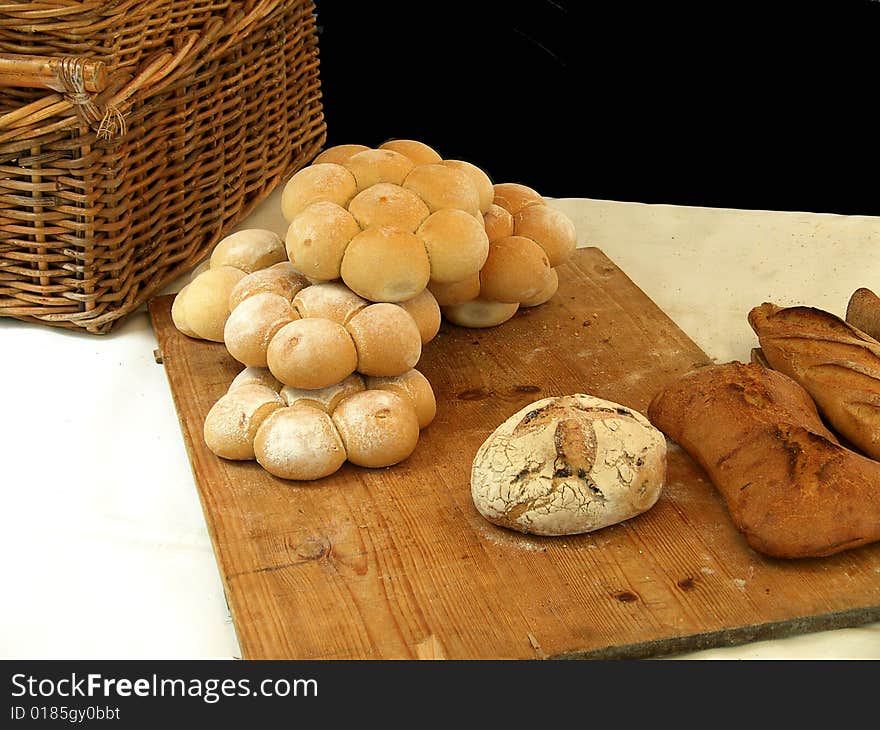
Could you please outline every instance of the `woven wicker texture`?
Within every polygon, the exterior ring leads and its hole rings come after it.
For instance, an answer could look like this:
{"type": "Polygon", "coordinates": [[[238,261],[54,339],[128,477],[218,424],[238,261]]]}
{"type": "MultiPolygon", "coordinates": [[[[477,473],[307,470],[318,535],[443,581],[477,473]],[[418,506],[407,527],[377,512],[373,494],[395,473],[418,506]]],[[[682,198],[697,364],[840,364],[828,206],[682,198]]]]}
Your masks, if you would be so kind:
{"type": "Polygon", "coordinates": [[[13,63],[11,54],[50,57],[61,76],[60,92],[17,86],[0,89],[0,315],[101,334],[205,255],[216,242],[274,188],[315,156],[325,142],[326,130],[321,104],[314,3],[295,0],[244,2],[175,0],[88,2],[45,0],[0,5],[0,66],[13,63]],[[107,88],[96,94],[87,94],[82,85],[82,61],[106,65],[107,88]]]}

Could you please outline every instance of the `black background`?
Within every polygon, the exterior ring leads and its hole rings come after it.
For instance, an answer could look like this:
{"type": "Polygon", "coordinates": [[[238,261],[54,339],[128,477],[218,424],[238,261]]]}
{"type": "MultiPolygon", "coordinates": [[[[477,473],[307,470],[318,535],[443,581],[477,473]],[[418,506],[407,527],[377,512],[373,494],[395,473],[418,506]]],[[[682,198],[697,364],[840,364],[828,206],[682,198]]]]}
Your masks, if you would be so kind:
{"type": "Polygon", "coordinates": [[[880,65],[876,51],[880,22],[880,2],[764,3],[582,3],[554,0],[519,2],[317,2],[322,81],[329,145],[352,142],[376,146],[390,137],[416,138],[433,145],[444,157],[466,159],[484,168],[495,181],[521,181],[548,195],[726,207],[880,214],[877,93],[880,65]]]}

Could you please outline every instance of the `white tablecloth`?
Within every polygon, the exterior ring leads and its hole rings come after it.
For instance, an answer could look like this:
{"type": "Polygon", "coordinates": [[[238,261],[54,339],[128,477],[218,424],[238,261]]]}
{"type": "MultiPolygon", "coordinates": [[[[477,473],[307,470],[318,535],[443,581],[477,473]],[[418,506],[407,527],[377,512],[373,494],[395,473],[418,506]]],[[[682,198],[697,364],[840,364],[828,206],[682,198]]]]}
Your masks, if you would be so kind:
{"type": "MultiPolygon", "coordinates": [[[[0,658],[232,658],[239,652],[165,374],[152,358],[156,342],[145,311],[139,311],[110,335],[101,338],[0,319],[3,464],[0,495],[0,554],[4,555],[5,593],[0,608],[0,658]]],[[[843,315],[851,291],[863,285],[880,291],[880,218],[656,206],[585,199],[552,200],[575,220],[581,245],[598,245],[711,356],[719,361],[747,358],[756,341],[744,316],[757,302],[806,303],[843,315]]],[[[880,623],[866,626],[692,653],[684,658],[880,658],[880,623]]],[[[241,226],[284,230],[277,190],[241,226]]]]}

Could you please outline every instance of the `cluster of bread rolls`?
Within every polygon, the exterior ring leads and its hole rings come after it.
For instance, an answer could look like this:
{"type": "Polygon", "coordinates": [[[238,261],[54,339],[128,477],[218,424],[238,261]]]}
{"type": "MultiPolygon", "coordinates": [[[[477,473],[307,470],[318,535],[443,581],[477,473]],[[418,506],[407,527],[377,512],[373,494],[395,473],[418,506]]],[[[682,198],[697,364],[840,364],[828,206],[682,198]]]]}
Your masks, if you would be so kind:
{"type": "Polygon", "coordinates": [[[255,459],[276,477],[311,480],[332,473],[347,460],[363,466],[387,466],[405,459],[415,448],[420,431],[434,418],[436,404],[430,384],[415,368],[423,347],[438,334],[443,313],[455,324],[471,327],[491,327],[509,319],[521,307],[547,302],[559,286],[555,270],[576,248],[574,226],[564,214],[549,207],[536,191],[516,183],[493,184],[486,173],[467,161],[444,159],[424,142],[394,139],[379,146],[341,145],[325,150],[311,164],[293,175],[282,190],[281,211],[288,225],[284,239],[270,230],[244,230],[224,238],[177,296],[171,309],[175,325],[187,336],[224,343],[231,356],[246,367],[205,419],[205,440],[214,453],[229,459],[255,459]]]}

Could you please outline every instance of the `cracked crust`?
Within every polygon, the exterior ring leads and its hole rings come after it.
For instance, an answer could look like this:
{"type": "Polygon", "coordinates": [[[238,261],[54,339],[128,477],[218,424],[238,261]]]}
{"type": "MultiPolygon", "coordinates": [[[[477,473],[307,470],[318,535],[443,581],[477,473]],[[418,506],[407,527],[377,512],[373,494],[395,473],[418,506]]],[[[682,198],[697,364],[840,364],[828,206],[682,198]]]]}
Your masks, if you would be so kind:
{"type": "Polygon", "coordinates": [[[666,439],[641,414],[614,403],[583,394],[541,399],[525,407],[502,423],[478,450],[472,466],[471,484],[473,501],[480,513],[490,522],[526,533],[542,535],[563,535],[590,532],[636,516],[654,505],[659,496],[665,475],[666,457],[666,439]]]}

